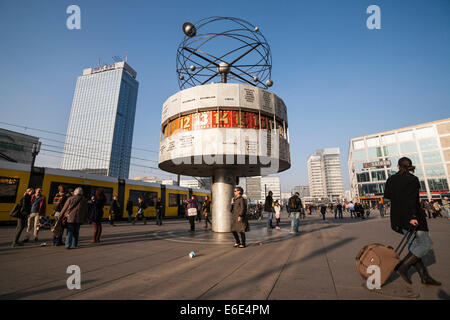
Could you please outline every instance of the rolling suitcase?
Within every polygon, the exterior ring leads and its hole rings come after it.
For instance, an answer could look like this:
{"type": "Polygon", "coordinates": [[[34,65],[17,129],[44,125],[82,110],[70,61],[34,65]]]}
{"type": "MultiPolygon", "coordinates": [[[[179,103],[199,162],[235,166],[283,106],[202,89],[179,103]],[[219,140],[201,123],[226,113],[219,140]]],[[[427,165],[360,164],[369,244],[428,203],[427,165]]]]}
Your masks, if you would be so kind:
{"type": "Polygon", "coordinates": [[[405,247],[412,236],[415,235],[415,228],[404,235],[401,241],[395,250],[391,247],[376,243],[370,244],[362,248],[357,255],[355,259],[356,261],[356,271],[365,279],[369,278],[372,274],[367,273],[367,268],[372,265],[377,265],[380,269],[380,282],[382,286],[388,279],[400,261],[400,256],[405,247]]]}

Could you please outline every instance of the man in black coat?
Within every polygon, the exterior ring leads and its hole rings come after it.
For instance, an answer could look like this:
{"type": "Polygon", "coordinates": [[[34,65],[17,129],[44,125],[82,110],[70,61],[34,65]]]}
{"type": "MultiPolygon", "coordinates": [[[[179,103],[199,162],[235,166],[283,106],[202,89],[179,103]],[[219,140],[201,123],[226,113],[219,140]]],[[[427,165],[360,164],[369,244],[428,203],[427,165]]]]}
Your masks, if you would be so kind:
{"type": "Polygon", "coordinates": [[[31,194],[33,193],[33,189],[29,188],[30,189],[27,189],[24,195],[20,201],[20,211],[19,213],[17,225],[13,243],[12,242],[12,247],[19,246],[23,246],[23,242],[18,241],[23,230],[27,225],[28,215],[30,214],[31,208],[31,194]]]}
{"type": "Polygon", "coordinates": [[[411,173],[415,168],[409,158],[404,157],[398,160],[399,171],[388,179],[386,183],[384,197],[391,200],[391,214],[390,212],[391,227],[394,231],[405,234],[414,227],[416,230],[416,235],[409,240],[409,252],[396,268],[397,273],[408,283],[412,283],[408,275],[408,271],[411,266],[415,266],[419,274],[423,284],[432,285],[440,285],[441,283],[431,278],[421,258],[427,254],[432,248],[432,243],[429,236],[427,223],[425,214],[420,205],[419,196],[420,184],[418,178],[411,173]]]}

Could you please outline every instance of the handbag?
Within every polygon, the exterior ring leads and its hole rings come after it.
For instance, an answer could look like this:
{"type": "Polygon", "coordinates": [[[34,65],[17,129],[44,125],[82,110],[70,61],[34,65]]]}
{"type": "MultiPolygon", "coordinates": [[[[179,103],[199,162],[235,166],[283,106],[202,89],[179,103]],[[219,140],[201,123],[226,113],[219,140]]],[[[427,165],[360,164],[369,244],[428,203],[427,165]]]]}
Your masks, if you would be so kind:
{"type": "Polygon", "coordinates": [[[15,204],[15,205],[11,211],[9,215],[12,217],[16,218],[20,218],[19,217],[22,207],[20,203],[19,203],[15,204]]]}
{"type": "Polygon", "coordinates": [[[195,208],[188,208],[188,216],[197,216],[197,209],[195,208]]]}

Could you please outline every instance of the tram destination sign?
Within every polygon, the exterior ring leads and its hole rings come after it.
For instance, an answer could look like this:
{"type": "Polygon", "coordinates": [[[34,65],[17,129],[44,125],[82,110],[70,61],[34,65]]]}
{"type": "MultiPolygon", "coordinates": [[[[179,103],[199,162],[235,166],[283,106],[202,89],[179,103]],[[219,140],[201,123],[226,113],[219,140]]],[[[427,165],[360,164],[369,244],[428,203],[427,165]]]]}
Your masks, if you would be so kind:
{"type": "Polygon", "coordinates": [[[363,163],[363,168],[381,167],[385,166],[390,167],[391,165],[391,161],[389,160],[383,160],[381,161],[377,161],[373,162],[363,163]]]}

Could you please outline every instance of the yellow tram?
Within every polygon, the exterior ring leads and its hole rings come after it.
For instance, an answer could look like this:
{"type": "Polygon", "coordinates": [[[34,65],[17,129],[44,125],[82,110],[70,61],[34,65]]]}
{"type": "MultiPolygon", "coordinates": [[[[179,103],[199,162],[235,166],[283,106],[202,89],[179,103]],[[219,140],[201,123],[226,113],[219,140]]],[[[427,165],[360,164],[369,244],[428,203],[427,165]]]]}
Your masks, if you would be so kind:
{"type": "Polygon", "coordinates": [[[22,197],[28,187],[42,187],[42,194],[47,198],[46,215],[50,217],[53,212],[53,199],[58,191],[58,186],[63,185],[67,192],[81,186],[88,200],[100,187],[104,190],[107,200],[104,210],[104,218],[108,218],[112,197],[117,194],[121,208],[119,216],[125,218],[127,214],[125,208],[129,199],[133,201],[133,215],[137,214],[138,197],[142,196],[147,206],[145,213],[145,217],[156,217],[155,203],[159,197],[164,204],[163,216],[168,217],[184,216],[183,204],[191,195],[195,195],[199,201],[203,202],[206,196],[211,197],[211,190],[193,189],[183,187],[138,181],[91,174],[79,171],[72,171],[59,169],[34,167],[32,174],[30,165],[8,162],[0,160],[0,222],[16,221],[8,215],[14,206],[22,197]]]}

